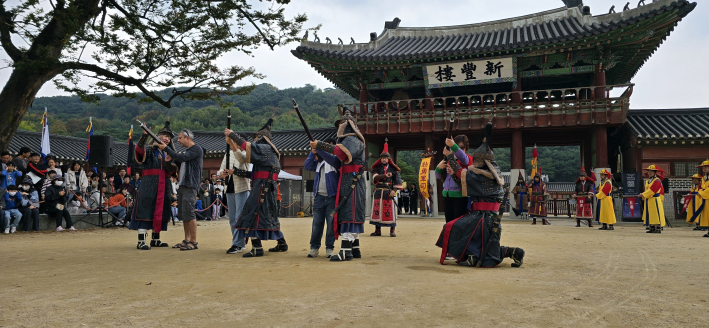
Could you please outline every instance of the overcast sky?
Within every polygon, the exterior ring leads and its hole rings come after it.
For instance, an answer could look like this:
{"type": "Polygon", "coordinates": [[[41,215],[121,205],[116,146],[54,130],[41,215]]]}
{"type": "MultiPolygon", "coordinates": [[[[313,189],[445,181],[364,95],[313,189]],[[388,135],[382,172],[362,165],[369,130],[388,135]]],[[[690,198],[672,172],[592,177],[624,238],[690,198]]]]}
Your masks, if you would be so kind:
{"type": "MultiPolygon", "coordinates": [[[[382,33],[385,22],[399,16],[402,27],[420,27],[468,24],[515,17],[561,7],[564,3],[560,0],[437,0],[408,0],[404,1],[382,0],[360,0],[356,1],[334,0],[294,0],[285,11],[291,15],[306,12],[310,20],[305,27],[323,26],[318,33],[323,43],[328,36],[337,44],[337,37],[341,37],[346,44],[352,36],[357,43],[367,42],[370,32],[382,33]]],[[[631,102],[631,108],[674,108],[709,107],[706,95],[709,88],[709,66],[706,61],[709,53],[709,4],[702,2],[685,18],[640,71],[632,81],[636,86],[631,102]]],[[[225,66],[230,63],[237,63],[242,66],[252,66],[267,76],[264,80],[246,81],[258,83],[267,82],[279,88],[297,87],[309,84],[322,88],[333,87],[331,83],[304,62],[294,57],[290,52],[297,44],[293,43],[273,51],[265,47],[255,51],[255,58],[237,54],[219,60],[225,66]]],[[[613,4],[619,12],[625,4],[626,0],[585,0],[584,4],[590,6],[593,15],[604,14],[613,4]]],[[[50,83],[46,83],[37,96],[47,96],[63,94],[50,83]]],[[[5,83],[10,70],[1,70],[0,83],[5,83]]],[[[635,7],[637,0],[631,0],[631,8],[635,7]]]]}

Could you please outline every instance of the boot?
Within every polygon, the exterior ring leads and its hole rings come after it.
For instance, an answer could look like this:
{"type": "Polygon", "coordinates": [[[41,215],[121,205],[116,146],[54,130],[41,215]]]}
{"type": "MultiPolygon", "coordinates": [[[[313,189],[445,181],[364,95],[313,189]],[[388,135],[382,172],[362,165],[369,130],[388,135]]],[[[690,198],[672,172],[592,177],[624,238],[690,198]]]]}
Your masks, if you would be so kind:
{"type": "Polygon", "coordinates": [[[656,226],[652,225],[648,227],[650,228],[645,232],[648,233],[654,233],[655,231],[655,227],[656,226]]]}
{"type": "Polygon", "coordinates": [[[663,227],[657,226],[656,226],[655,227],[654,233],[658,233],[658,234],[662,233],[663,227]]]}
{"type": "Polygon", "coordinates": [[[508,257],[512,259],[514,262],[511,266],[516,268],[520,267],[523,263],[523,259],[525,255],[525,251],[523,249],[515,247],[508,247],[506,251],[505,252],[505,256],[503,257],[508,257]]]}
{"type": "Polygon", "coordinates": [[[610,225],[609,226],[609,230],[614,230],[614,226],[612,224],[610,225]]]}
{"type": "Polygon", "coordinates": [[[288,246],[284,238],[281,238],[277,240],[277,245],[274,247],[267,250],[270,252],[284,252],[288,250],[288,246]]]}
{"type": "Polygon", "coordinates": [[[352,244],[352,254],[353,258],[361,258],[360,243],[360,241],[358,237],[352,244]]]}
{"type": "Polygon", "coordinates": [[[396,237],[395,228],[396,227],[391,227],[390,230],[390,237],[396,237]]]}
{"type": "Polygon", "coordinates": [[[378,225],[375,230],[375,232],[371,233],[370,236],[381,236],[381,229],[378,225]]]}
{"type": "Polygon", "coordinates": [[[543,225],[551,225],[549,221],[544,218],[542,219],[543,221],[543,225]]]}
{"type": "Polygon", "coordinates": [[[606,223],[603,223],[601,228],[598,229],[600,230],[608,230],[608,227],[606,223]]]}
{"type": "Polygon", "coordinates": [[[577,218],[576,221],[577,223],[575,227],[580,227],[580,219],[577,218]]]}
{"type": "Polygon", "coordinates": [[[593,227],[592,224],[592,220],[590,219],[588,219],[588,227],[593,227]]]}
{"type": "Polygon", "coordinates": [[[702,236],[704,237],[709,237],[709,233],[708,233],[704,235],[702,236]]]}
{"type": "Polygon", "coordinates": [[[531,218],[533,219],[532,225],[536,225],[537,224],[536,221],[536,217],[531,218]]]}
{"type": "Polygon", "coordinates": [[[150,243],[150,246],[153,247],[166,247],[170,246],[168,244],[161,241],[160,238],[160,233],[152,233],[152,239],[150,243]]]}
{"type": "Polygon", "coordinates": [[[138,236],[138,240],[137,249],[142,250],[149,250],[151,249],[150,245],[146,244],[146,237],[147,233],[139,233],[138,236]]]}
{"type": "Polygon", "coordinates": [[[342,240],[340,251],[336,254],[331,257],[329,261],[349,261],[353,259],[353,255],[352,248],[353,242],[342,240]]]}
{"type": "Polygon", "coordinates": [[[244,254],[242,257],[247,258],[256,257],[260,257],[264,256],[264,252],[262,246],[261,240],[260,239],[252,238],[251,240],[252,248],[250,252],[244,254]]]}

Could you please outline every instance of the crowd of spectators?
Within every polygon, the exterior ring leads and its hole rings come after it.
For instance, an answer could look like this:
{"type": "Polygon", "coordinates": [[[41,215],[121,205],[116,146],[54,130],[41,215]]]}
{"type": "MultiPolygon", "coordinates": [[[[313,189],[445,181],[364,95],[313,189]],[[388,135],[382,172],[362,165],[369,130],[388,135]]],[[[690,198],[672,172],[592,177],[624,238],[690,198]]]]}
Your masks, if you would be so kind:
{"type": "Polygon", "coordinates": [[[14,159],[8,151],[0,153],[0,163],[2,167],[0,175],[0,231],[6,234],[15,233],[20,228],[25,231],[39,231],[39,214],[45,214],[56,221],[56,231],[74,230],[72,215],[88,213],[104,210],[112,215],[117,225],[123,225],[130,217],[133,200],[140,185],[140,175],[137,171],[130,177],[124,168],[115,175],[108,175],[104,172],[100,175],[96,173],[94,168],[88,168],[77,162],[62,166],[58,160],[50,154],[43,159],[38,153],[34,153],[27,147],[22,147],[14,159]]]}

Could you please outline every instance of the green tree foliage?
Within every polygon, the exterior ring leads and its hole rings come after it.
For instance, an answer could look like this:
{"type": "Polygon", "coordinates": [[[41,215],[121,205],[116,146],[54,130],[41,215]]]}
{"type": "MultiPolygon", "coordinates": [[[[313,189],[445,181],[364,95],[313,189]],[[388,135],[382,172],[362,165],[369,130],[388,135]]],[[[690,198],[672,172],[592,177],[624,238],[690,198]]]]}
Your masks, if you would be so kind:
{"type": "MultiPolygon", "coordinates": [[[[176,100],[195,100],[212,101],[214,105],[227,105],[221,97],[231,95],[245,95],[253,89],[254,85],[238,86],[238,82],[248,77],[262,77],[255,68],[233,65],[220,67],[216,62],[230,52],[253,56],[254,49],[265,45],[272,49],[300,39],[299,35],[308,16],[299,13],[291,18],[285,16],[285,7],[291,0],[223,0],[219,1],[175,0],[167,1],[145,0],[21,0],[17,1],[0,1],[0,42],[12,70],[8,81],[0,93],[0,102],[4,107],[0,114],[0,149],[6,149],[11,138],[41,87],[50,80],[60,89],[79,96],[84,101],[99,102],[101,92],[139,100],[141,104],[153,102],[170,109],[176,100]]],[[[105,115],[118,116],[125,120],[136,116],[135,111],[121,112],[114,108],[106,111],[105,115]]]]}
{"type": "MultiPolygon", "coordinates": [[[[150,126],[161,127],[169,116],[173,130],[185,128],[208,131],[222,131],[226,126],[227,108],[211,100],[176,100],[172,109],[167,111],[158,103],[142,103],[135,99],[99,95],[99,103],[85,103],[77,96],[40,97],[35,99],[34,104],[22,124],[25,130],[37,131],[44,108],[48,108],[51,133],[82,137],[87,137],[86,127],[89,123],[89,116],[93,119],[95,134],[111,134],[115,140],[126,141],[131,124],[137,129],[137,118],[150,126]]],[[[310,127],[329,127],[339,116],[336,104],[354,102],[350,96],[339,90],[330,88],[322,90],[311,85],[280,90],[268,84],[261,84],[256,86],[252,92],[246,95],[230,95],[222,96],[222,100],[232,103],[232,129],[236,131],[256,131],[271,117],[275,118],[274,130],[301,129],[301,124],[293,108],[291,99],[296,99],[310,127]]]]}

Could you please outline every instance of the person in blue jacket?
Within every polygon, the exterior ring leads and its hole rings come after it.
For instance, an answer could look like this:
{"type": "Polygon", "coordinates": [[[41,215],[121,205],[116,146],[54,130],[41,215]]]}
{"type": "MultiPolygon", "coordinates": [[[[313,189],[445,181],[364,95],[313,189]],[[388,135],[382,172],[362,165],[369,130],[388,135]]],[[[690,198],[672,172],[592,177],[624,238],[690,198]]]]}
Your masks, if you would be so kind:
{"type": "Polygon", "coordinates": [[[15,233],[18,225],[22,216],[21,212],[18,210],[21,206],[22,202],[22,195],[18,191],[18,187],[15,185],[11,185],[7,187],[7,192],[4,197],[5,198],[4,219],[5,234],[11,233],[15,233]],[[10,225],[10,219],[12,216],[12,222],[10,225]]]}
{"type": "Polygon", "coordinates": [[[18,171],[14,163],[9,161],[6,165],[6,169],[1,172],[0,177],[0,188],[5,189],[11,185],[15,185],[19,184],[22,176],[22,172],[18,171]]]}
{"type": "MultiPolygon", "coordinates": [[[[326,255],[328,259],[333,255],[334,249],[335,238],[333,226],[333,214],[337,196],[339,176],[340,160],[335,156],[322,150],[312,149],[304,164],[304,169],[315,172],[315,177],[313,187],[313,218],[310,245],[310,251],[307,256],[313,258],[318,256],[325,224],[327,221],[326,243],[326,255]]],[[[332,145],[336,144],[334,138],[329,138],[324,141],[332,145]]]]}

